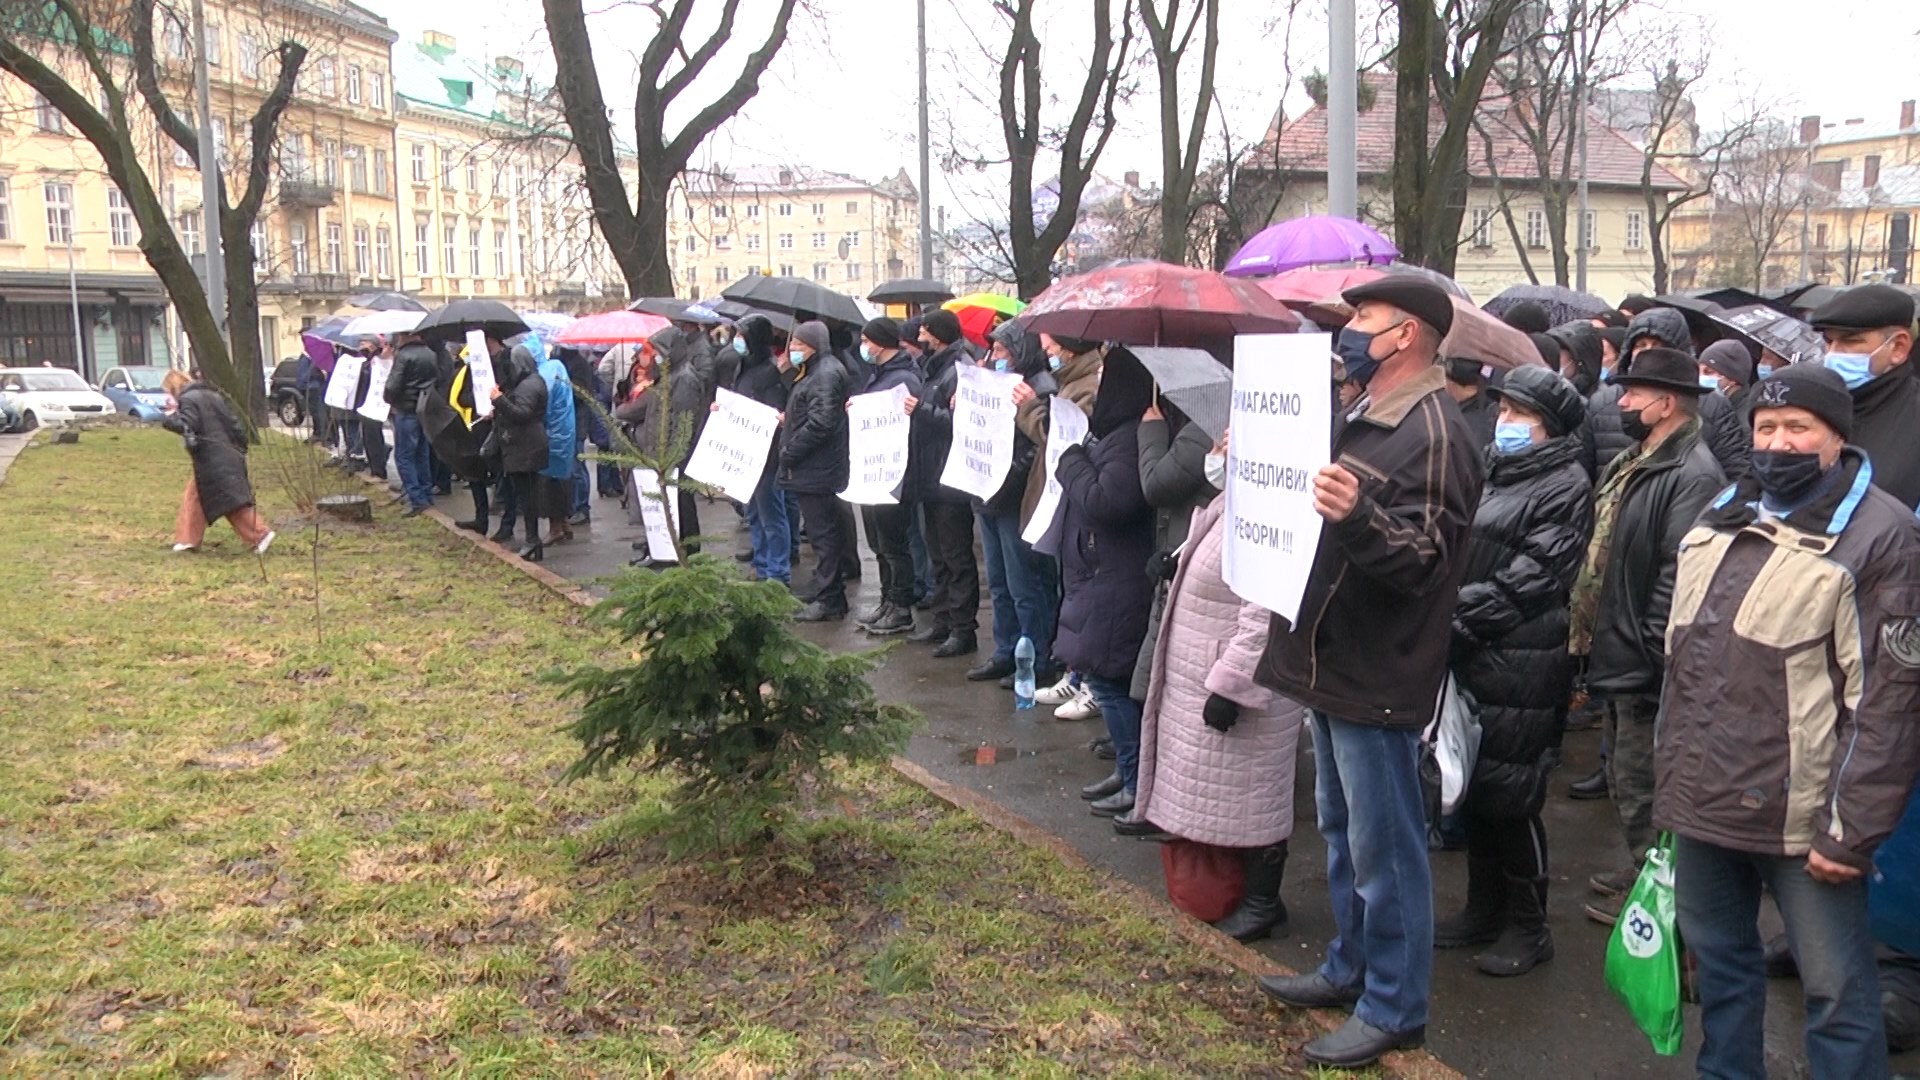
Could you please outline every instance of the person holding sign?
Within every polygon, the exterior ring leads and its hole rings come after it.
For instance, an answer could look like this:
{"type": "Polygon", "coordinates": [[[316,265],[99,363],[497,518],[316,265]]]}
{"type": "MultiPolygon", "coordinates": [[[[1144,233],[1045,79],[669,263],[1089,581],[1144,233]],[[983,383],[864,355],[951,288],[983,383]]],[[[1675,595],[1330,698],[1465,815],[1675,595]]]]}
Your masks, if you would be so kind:
{"type": "MultiPolygon", "coordinates": [[[[775,471],[781,449],[777,428],[759,479],[746,510],[752,556],[751,565],[758,579],[791,584],[791,546],[799,539],[791,534],[786,495],[776,482],[775,471]]],[[[738,394],[778,412],[785,411],[789,397],[789,381],[773,354],[773,327],[765,316],[751,315],[738,322],[736,341],[746,342],[734,388],[738,394]]]]}
{"type": "Polygon", "coordinates": [[[1463,552],[1482,487],[1481,451],[1450,395],[1437,360],[1439,344],[1452,325],[1454,308],[1447,292],[1421,278],[1395,274],[1345,291],[1357,313],[1336,341],[1348,378],[1366,386],[1357,408],[1334,419],[1332,461],[1312,478],[1313,507],[1325,523],[1295,624],[1275,616],[1256,679],[1311,710],[1319,823],[1328,848],[1328,878],[1337,931],[1320,969],[1302,976],[1261,978],[1262,992],[1290,1007],[1354,1008],[1345,1025],[1304,1048],[1308,1061],[1343,1068],[1363,1067],[1391,1050],[1422,1045],[1428,1016],[1433,934],[1432,896],[1424,802],[1417,766],[1421,733],[1432,718],[1445,673],[1463,552]]]}
{"type": "Polygon", "coordinates": [[[423,399],[434,392],[438,377],[437,361],[433,350],[416,333],[398,335],[394,359],[382,392],[392,411],[395,434],[395,463],[409,507],[407,514],[412,517],[423,512],[433,503],[432,456],[420,415],[423,399]]]}
{"type": "MultiPolygon", "coordinates": [[[[549,453],[546,417],[548,399],[546,382],[537,371],[531,352],[524,346],[515,346],[495,368],[498,383],[490,393],[495,415],[491,439],[503,471],[515,495],[515,502],[526,526],[526,542],[517,554],[530,562],[541,562],[545,554],[538,526],[542,501],[537,483],[541,471],[548,466],[549,453]]],[[[502,524],[503,531],[512,529],[511,514],[502,524]]]]}
{"type": "MultiPolygon", "coordinates": [[[[864,505],[859,509],[880,574],[879,602],[856,619],[857,624],[872,634],[883,636],[905,633],[913,629],[914,582],[909,537],[913,508],[909,502],[897,502],[891,505],[864,505]]],[[[920,372],[912,355],[902,349],[897,323],[888,317],[869,321],[861,332],[860,357],[870,368],[870,379],[864,393],[869,395],[904,388],[908,401],[916,401],[924,392],[920,372]]],[[[908,469],[912,469],[912,452],[909,448],[908,469]]]]}
{"type": "Polygon", "coordinates": [[[844,558],[853,539],[840,518],[837,494],[847,486],[849,467],[847,404],[854,377],[829,349],[829,332],[824,323],[809,320],[796,326],[790,342],[791,363],[802,372],[791,391],[783,419],[778,477],[783,490],[800,501],[806,530],[817,560],[814,579],[804,596],[809,602],[794,618],[802,622],[841,621],[848,612],[844,558]]]}
{"type": "Polygon", "coordinates": [[[953,398],[957,392],[959,364],[973,362],[964,345],[957,315],[939,309],[926,316],[921,332],[931,346],[924,362],[924,391],[908,399],[907,411],[911,419],[909,468],[904,494],[921,508],[925,522],[925,541],[933,569],[933,587],[929,600],[930,625],[915,633],[909,640],[935,645],[935,658],[970,655],[978,651],[979,570],[974,557],[973,511],[968,495],[939,482],[952,445],[954,430],[953,398]]]}

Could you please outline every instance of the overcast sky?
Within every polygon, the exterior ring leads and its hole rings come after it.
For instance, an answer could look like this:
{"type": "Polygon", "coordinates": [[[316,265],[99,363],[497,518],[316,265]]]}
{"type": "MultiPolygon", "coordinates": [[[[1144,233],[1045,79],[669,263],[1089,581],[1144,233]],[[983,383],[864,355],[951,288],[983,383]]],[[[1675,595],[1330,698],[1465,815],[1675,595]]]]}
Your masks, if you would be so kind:
{"type": "MultiPolygon", "coordinates": [[[[793,34],[755,99],[703,152],[701,165],[796,163],[876,179],[916,167],[915,5],[907,0],[805,0],[815,14],[797,17],[793,34]]],[[[1901,100],[1920,97],[1920,4],[1869,0],[1827,0],[1813,8],[1801,0],[1648,0],[1637,14],[1636,35],[1650,25],[1679,26],[1712,47],[1712,73],[1695,98],[1705,126],[1759,96],[1786,118],[1816,112],[1831,121],[1862,117],[1871,125],[1893,125],[1901,100]]],[[[997,175],[942,170],[938,156],[952,145],[989,159],[1004,152],[997,120],[997,60],[983,51],[1001,46],[1005,39],[988,0],[928,0],[935,151],[933,199],[961,219],[994,212],[1006,199],[997,175]]],[[[1325,66],[1327,32],[1324,0],[1302,0],[1290,24],[1283,4],[1265,0],[1223,0],[1219,80],[1227,130],[1236,141],[1257,138],[1284,99],[1290,116],[1307,107],[1299,77],[1325,66]]],[[[453,34],[463,54],[520,56],[535,74],[553,70],[539,5],[520,0],[363,0],[386,15],[406,42],[433,28],[453,34]]],[[[610,104],[631,100],[632,57],[650,36],[654,18],[630,0],[587,0],[599,66],[610,104]]],[[[1054,0],[1040,32],[1048,92],[1068,98],[1046,115],[1065,117],[1084,75],[1083,45],[1092,35],[1086,0],[1054,0]]],[[[1123,109],[1115,137],[1099,169],[1111,178],[1136,169],[1149,184],[1159,175],[1157,98],[1145,84],[1123,109]]],[[[735,45],[686,96],[690,108],[709,100],[708,82],[730,78],[775,9],[775,0],[744,0],[735,45]]],[[[1377,0],[1360,0],[1362,61],[1378,57],[1377,0]]],[[[1220,120],[1215,120],[1209,146],[1221,146],[1220,120]]]]}

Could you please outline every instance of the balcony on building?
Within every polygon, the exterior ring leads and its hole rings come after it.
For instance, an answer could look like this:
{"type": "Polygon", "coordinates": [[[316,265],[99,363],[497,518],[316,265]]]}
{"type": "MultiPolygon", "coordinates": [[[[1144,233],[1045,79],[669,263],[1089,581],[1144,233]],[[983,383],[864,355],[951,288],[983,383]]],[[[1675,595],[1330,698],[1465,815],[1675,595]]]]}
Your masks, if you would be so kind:
{"type": "Polygon", "coordinates": [[[279,201],[282,206],[305,209],[316,209],[334,206],[338,187],[335,183],[315,179],[310,176],[283,175],[279,188],[279,201]]]}
{"type": "Polygon", "coordinates": [[[353,280],[348,274],[334,273],[295,273],[270,277],[261,280],[257,286],[262,293],[298,296],[312,298],[343,298],[353,289],[353,280]]]}

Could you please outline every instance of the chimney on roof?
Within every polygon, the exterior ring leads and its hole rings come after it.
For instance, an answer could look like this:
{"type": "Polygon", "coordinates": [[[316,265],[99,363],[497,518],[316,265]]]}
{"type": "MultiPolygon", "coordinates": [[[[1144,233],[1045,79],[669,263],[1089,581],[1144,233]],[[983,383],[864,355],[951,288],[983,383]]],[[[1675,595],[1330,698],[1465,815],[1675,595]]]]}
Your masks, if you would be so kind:
{"type": "Polygon", "coordinates": [[[1800,124],[1800,142],[1804,144],[1812,144],[1819,140],[1821,128],[1821,123],[1819,115],[1811,115],[1802,117],[1800,124]]]}
{"type": "Polygon", "coordinates": [[[1140,184],[1140,173],[1137,171],[1126,171],[1123,177],[1124,183],[1127,188],[1137,190],[1140,184]]]}
{"type": "Polygon", "coordinates": [[[1908,130],[1916,127],[1916,100],[1911,99],[1901,102],[1900,111],[1900,130],[1908,130]]]}
{"type": "Polygon", "coordinates": [[[793,173],[791,169],[783,167],[778,171],[778,179],[781,186],[790,186],[793,182],[793,173]]]}
{"type": "Polygon", "coordinates": [[[450,52],[456,50],[455,38],[451,35],[440,31],[430,29],[424,32],[421,43],[428,48],[442,48],[450,52]]]}

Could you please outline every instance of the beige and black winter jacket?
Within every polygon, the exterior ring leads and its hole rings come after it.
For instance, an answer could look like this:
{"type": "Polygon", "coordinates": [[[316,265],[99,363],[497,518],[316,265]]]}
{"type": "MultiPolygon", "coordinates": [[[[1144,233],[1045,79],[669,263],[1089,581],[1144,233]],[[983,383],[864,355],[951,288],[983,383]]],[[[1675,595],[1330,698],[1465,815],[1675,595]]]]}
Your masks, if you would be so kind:
{"type": "Polygon", "coordinates": [[[1739,851],[1797,857],[1813,849],[1834,860],[1868,871],[1873,851],[1898,823],[1920,767],[1920,527],[1909,510],[1872,483],[1873,469],[1865,453],[1848,447],[1827,490],[1810,505],[1781,518],[1759,513],[1757,488],[1750,480],[1721,494],[1682,541],[1668,633],[1667,676],[1656,737],[1655,824],[1692,839],[1739,851]]]}

